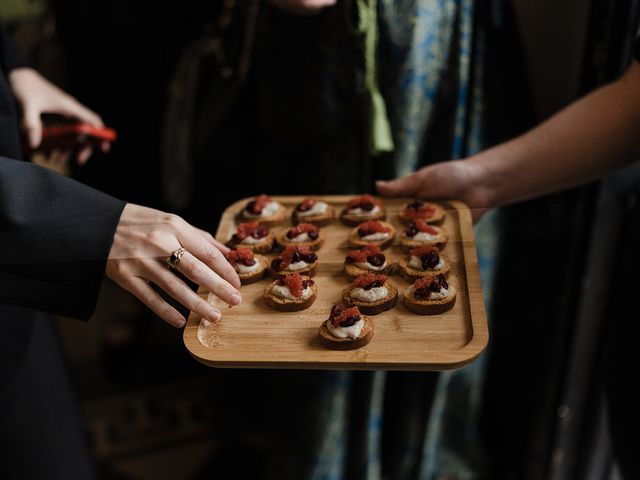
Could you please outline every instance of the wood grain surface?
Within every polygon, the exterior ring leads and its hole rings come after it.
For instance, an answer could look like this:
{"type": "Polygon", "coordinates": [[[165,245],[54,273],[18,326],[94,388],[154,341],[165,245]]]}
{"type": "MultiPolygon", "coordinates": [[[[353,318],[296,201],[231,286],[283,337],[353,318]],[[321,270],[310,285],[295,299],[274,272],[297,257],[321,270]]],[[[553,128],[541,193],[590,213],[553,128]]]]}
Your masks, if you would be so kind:
{"type": "MultiPolygon", "coordinates": [[[[254,284],[241,287],[243,299],[241,306],[230,308],[214,296],[199,292],[223,311],[223,318],[214,324],[191,313],[184,331],[184,342],[191,355],[203,364],[214,367],[316,369],[403,370],[448,370],[462,367],[477,358],[487,345],[488,334],[470,212],[461,201],[447,200],[438,202],[448,213],[442,226],[449,232],[449,241],[443,250],[453,264],[448,281],[459,291],[454,309],[440,315],[423,316],[410,313],[401,302],[402,293],[409,285],[395,270],[391,280],[399,290],[400,298],[395,308],[372,317],[375,328],[374,338],[366,347],[351,351],[333,351],[322,347],[318,337],[319,327],[328,317],[332,305],[340,301],[342,291],[349,283],[343,273],[344,258],[349,250],[346,239],[351,228],[344,225],[337,219],[323,229],[326,235],[325,245],[319,251],[319,269],[315,278],[318,289],[318,299],[309,309],[299,312],[286,313],[273,310],[263,302],[263,289],[274,279],[268,278],[254,284]]],[[[215,238],[225,243],[235,231],[238,213],[249,199],[245,199],[232,204],[223,215],[215,238]]],[[[387,220],[395,226],[400,236],[405,228],[397,214],[410,199],[381,199],[387,211],[387,220]]],[[[353,196],[315,196],[335,207],[336,215],[353,196]]],[[[272,196],[286,207],[289,215],[302,196],[272,196]]],[[[393,246],[385,250],[388,260],[396,263],[405,254],[395,240],[393,246]]],[[[289,221],[272,229],[276,231],[291,226],[289,221]]]]}

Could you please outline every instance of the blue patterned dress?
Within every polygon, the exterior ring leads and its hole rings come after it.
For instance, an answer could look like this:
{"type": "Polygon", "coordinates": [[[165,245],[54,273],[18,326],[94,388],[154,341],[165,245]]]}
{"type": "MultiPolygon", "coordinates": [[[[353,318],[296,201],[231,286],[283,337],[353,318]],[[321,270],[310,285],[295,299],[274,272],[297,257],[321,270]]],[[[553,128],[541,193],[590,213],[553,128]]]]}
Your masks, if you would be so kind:
{"type": "MultiPolygon", "coordinates": [[[[483,148],[483,33],[473,0],[378,0],[379,36],[377,69],[380,89],[384,94],[395,145],[393,153],[372,160],[363,148],[362,63],[361,39],[354,33],[343,3],[311,18],[296,17],[265,6],[257,36],[256,59],[252,67],[253,96],[260,144],[254,155],[255,168],[277,162],[283,171],[294,170],[301,155],[315,163],[314,178],[303,178],[296,184],[297,194],[301,186],[310,193],[345,193],[365,190],[377,176],[404,175],[428,163],[464,157],[483,148]],[[348,183],[351,178],[368,177],[363,183],[348,183]]],[[[477,478],[482,458],[475,430],[484,362],[482,358],[461,370],[444,374],[405,372],[227,372],[229,383],[223,383],[230,408],[253,413],[246,418],[247,428],[259,425],[268,443],[267,478],[282,480],[428,480],[449,477],[463,480],[477,478]],[[256,396],[246,403],[239,402],[241,386],[251,384],[256,396]]],[[[486,217],[476,229],[487,306],[491,289],[495,238],[493,217],[486,217]]],[[[260,178],[270,178],[270,193],[288,193],[290,178],[269,177],[268,169],[260,178]]],[[[229,425],[236,435],[242,435],[242,423],[234,419],[229,425]]]]}

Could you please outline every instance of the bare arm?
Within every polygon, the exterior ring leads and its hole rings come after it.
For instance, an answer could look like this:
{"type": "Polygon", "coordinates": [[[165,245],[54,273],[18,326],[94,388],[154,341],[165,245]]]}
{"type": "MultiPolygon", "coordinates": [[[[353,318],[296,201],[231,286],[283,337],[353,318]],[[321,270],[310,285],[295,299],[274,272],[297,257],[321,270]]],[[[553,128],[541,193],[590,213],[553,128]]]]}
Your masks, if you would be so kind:
{"type": "Polygon", "coordinates": [[[378,182],[378,189],[381,194],[389,196],[453,197],[464,199],[473,209],[489,208],[541,195],[591,181],[633,161],[640,156],[640,64],[635,62],[620,79],[595,91],[573,103],[537,127],[521,136],[480,153],[465,160],[442,163],[426,167],[411,175],[389,182],[378,182]]]}

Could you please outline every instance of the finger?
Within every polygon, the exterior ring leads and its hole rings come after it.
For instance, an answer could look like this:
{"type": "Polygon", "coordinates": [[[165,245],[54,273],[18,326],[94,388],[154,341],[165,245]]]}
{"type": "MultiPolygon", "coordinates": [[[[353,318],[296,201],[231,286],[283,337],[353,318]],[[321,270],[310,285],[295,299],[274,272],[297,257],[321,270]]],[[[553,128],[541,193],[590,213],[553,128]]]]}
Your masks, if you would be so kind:
{"type": "Polygon", "coordinates": [[[67,150],[63,150],[57,152],[56,156],[52,158],[54,164],[54,168],[59,172],[65,172],[67,169],[69,159],[71,155],[71,152],[67,150]]]}
{"type": "Polygon", "coordinates": [[[34,163],[40,165],[46,164],[47,160],[48,160],[46,155],[41,151],[34,151],[32,155],[31,154],[31,159],[32,163],[34,163]]]}
{"type": "Polygon", "coordinates": [[[40,144],[42,139],[42,130],[41,113],[39,109],[32,107],[28,104],[24,107],[23,116],[23,127],[27,135],[30,147],[33,149],[37,148],[40,144]]]}
{"type": "Polygon", "coordinates": [[[384,196],[393,197],[403,196],[408,197],[415,196],[419,190],[421,178],[418,174],[415,173],[410,175],[389,181],[376,181],[376,188],[379,193],[384,196]]]}
{"type": "Polygon", "coordinates": [[[204,230],[194,227],[196,231],[200,233],[207,241],[213,245],[225,255],[228,255],[231,249],[215,239],[212,234],[204,230]]]}
{"type": "Polygon", "coordinates": [[[193,255],[187,250],[183,255],[176,268],[191,280],[217,296],[229,305],[238,305],[241,301],[241,296],[237,289],[229,282],[220,276],[208,266],[193,255]]]}
{"type": "Polygon", "coordinates": [[[58,162],[59,166],[64,167],[67,165],[69,160],[71,156],[71,152],[67,150],[63,151],[62,151],[58,159],[58,162]]]}
{"type": "Polygon", "coordinates": [[[337,0],[300,0],[301,6],[305,8],[323,8],[335,5],[337,0]]]}
{"type": "Polygon", "coordinates": [[[120,286],[134,295],[152,311],[166,322],[175,327],[180,328],[184,326],[186,322],[185,318],[174,308],[165,301],[158,293],[154,291],[144,279],[137,277],[133,277],[124,282],[118,282],[120,286]]]}
{"type": "Polygon", "coordinates": [[[108,141],[102,141],[100,147],[102,152],[106,154],[107,152],[108,154],[111,149],[111,143],[108,141]]]}
{"type": "Polygon", "coordinates": [[[63,153],[62,150],[58,149],[53,149],[49,154],[47,160],[48,163],[53,164],[58,164],[61,158],[63,153]]]}
{"type": "Polygon", "coordinates": [[[215,245],[206,240],[201,233],[191,231],[192,234],[186,234],[183,232],[178,232],[178,239],[181,245],[189,252],[235,288],[239,288],[241,284],[237,273],[225,257],[222,251],[218,249],[215,245]]]}
{"type": "Polygon", "coordinates": [[[153,277],[153,281],[161,288],[180,303],[202,317],[213,322],[218,321],[222,315],[219,309],[210,304],[199,295],[193,291],[176,275],[161,265],[157,263],[150,267],[156,271],[150,273],[153,277]]]}
{"type": "Polygon", "coordinates": [[[81,149],[77,155],[77,163],[81,166],[85,164],[91,156],[93,152],[93,148],[90,146],[86,146],[81,149]]]}
{"type": "Polygon", "coordinates": [[[83,122],[85,122],[98,127],[104,126],[103,122],[100,116],[80,103],[72,97],[69,97],[67,101],[63,104],[61,113],[75,118],[83,122]]]}
{"type": "Polygon", "coordinates": [[[231,249],[220,242],[214,238],[213,237],[210,241],[212,244],[226,256],[231,250],[231,249]]]}

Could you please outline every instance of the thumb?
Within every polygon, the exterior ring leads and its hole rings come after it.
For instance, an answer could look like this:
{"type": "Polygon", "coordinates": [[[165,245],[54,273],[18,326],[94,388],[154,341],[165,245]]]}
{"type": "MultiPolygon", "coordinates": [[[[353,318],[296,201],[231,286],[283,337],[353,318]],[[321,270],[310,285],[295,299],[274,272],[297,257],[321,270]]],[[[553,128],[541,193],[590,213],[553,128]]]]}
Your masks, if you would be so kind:
{"type": "Polygon", "coordinates": [[[415,196],[419,190],[420,182],[419,176],[415,173],[389,181],[376,181],[376,189],[382,196],[395,197],[403,196],[408,197],[415,196]]]}
{"type": "Polygon", "coordinates": [[[42,138],[42,130],[41,111],[38,109],[29,105],[25,105],[23,112],[23,127],[27,134],[29,144],[32,149],[36,149],[40,145],[42,138]]]}

